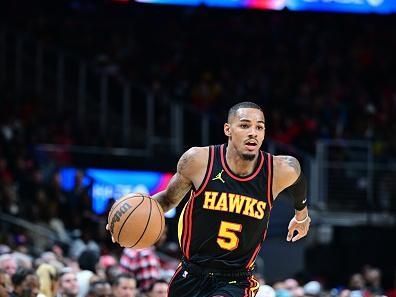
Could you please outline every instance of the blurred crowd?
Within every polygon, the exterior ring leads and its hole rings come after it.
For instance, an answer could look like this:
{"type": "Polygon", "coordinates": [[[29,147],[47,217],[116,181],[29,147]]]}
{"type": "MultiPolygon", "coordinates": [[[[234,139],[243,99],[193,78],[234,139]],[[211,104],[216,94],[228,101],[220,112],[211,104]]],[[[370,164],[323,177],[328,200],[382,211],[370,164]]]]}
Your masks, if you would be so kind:
{"type": "MultiPolygon", "coordinates": [[[[166,297],[169,283],[176,267],[172,261],[162,259],[153,248],[137,250],[124,249],[120,258],[110,254],[100,255],[95,249],[87,248],[75,259],[67,257],[57,248],[41,253],[37,258],[18,251],[12,250],[7,245],[0,245],[0,297],[141,297],[166,297]]],[[[392,297],[396,296],[396,287],[385,292],[381,284],[381,271],[377,268],[366,265],[359,273],[351,275],[348,283],[332,288],[327,288],[324,283],[319,280],[309,280],[303,281],[293,278],[284,279],[270,283],[266,283],[265,279],[259,275],[256,276],[261,284],[256,297],[376,297],[385,296],[392,297]]]]}
{"type": "MultiPolygon", "coordinates": [[[[99,5],[94,1],[62,1],[66,7],[50,7],[50,13],[44,8],[27,3],[24,11],[10,3],[9,14],[0,20],[7,29],[28,34],[37,40],[87,60],[98,73],[106,72],[114,81],[128,80],[145,92],[154,94],[161,104],[180,102],[215,118],[220,114],[225,115],[228,108],[237,101],[252,100],[264,106],[268,127],[267,135],[277,142],[294,145],[307,152],[314,152],[316,139],[356,139],[373,141],[375,157],[386,160],[393,159],[396,151],[396,123],[393,119],[396,109],[396,39],[390,37],[395,35],[396,19],[390,16],[280,13],[199,8],[176,8],[141,6],[115,8],[99,5]]],[[[155,248],[142,250],[114,249],[105,230],[106,218],[93,213],[88,187],[82,183],[83,173],[77,174],[73,189],[66,191],[61,187],[58,166],[70,163],[70,155],[60,151],[48,156],[35,150],[34,144],[45,143],[117,146],[120,133],[109,133],[104,139],[91,119],[97,112],[87,112],[83,126],[77,118],[74,106],[65,106],[61,112],[55,112],[52,97],[47,94],[24,93],[25,98],[16,104],[14,93],[6,86],[1,86],[0,121],[0,210],[2,214],[27,220],[32,226],[1,224],[0,244],[0,297],[44,297],[127,297],[140,296],[153,297],[166,296],[167,285],[179,261],[178,248],[164,239],[155,248]]],[[[257,275],[262,285],[257,297],[339,297],[396,296],[395,291],[384,292],[381,282],[381,270],[367,266],[351,276],[349,281],[331,289],[320,279],[288,279],[266,284],[265,277],[257,275]]],[[[166,112],[156,119],[162,127],[170,124],[166,112]]],[[[109,114],[121,114],[120,106],[109,105],[109,114]]],[[[144,120],[144,114],[135,111],[136,118],[144,120]]]]}
{"type": "MultiPolygon", "coordinates": [[[[181,102],[216,118],[236,102],[243,100],[253,100],[265,107],[269,137],[280,142],[294,145],[306,151],[313,152],[316,139],[360,139],[373,141],[376,156],[390,158],[396,150],[396,141],[392,136],[396,131],[396,123],[391,119],[396,110],[396,76],[394,72],[396,43],[392,37],[395,33],[395,19],[391,16],[309,13],[272,12],[208,9],[204,7],[195,8],[155,7],[135,4],[131,7],[99,4],[89,1],[64,1],[69,5],[48,8],[50,13],[45,8],[32,5],[30,12],[14,13],[10,22],[17,31],[27,33],[34,38],[85,59],[98,71],[105,72],[115,80],[129,81],[150,93],[158,94],[159,101],[181,102]]],[[[73,128],[73,124],[65,121],[76,142],[83,142],[90,138],[90,132],[81,137],[82,130],[73,128]]],[[[170,123],[165,114],[157,117],[159,128],[170,123]]],[[[109,108],[109,113],[120,114],[121,108],[114,103],[109,108]]],[[[142,119],[144,115],[134,112],[135,117],[142,119]]]]}
{"type": "Polygon", "coordinates": [[[110,254],[102,255],[92,247],[87,248],[80,253],[77,258],[66,257],[58,246],[53,246],[51,250],[43,252],[37,257],[18,251],[14,251],[5,245],[0,245],[0,297],[10,296],[19,297],[53,297],[57,296],[78,297],[163,297],[167,296],[168,281],[175,270],[175,266],[168,258],[165,262],[153,248],[138,250],[125,249],[120,258],[110,254]],[[133,254],[133,259],[129,257],[133,254]]]}

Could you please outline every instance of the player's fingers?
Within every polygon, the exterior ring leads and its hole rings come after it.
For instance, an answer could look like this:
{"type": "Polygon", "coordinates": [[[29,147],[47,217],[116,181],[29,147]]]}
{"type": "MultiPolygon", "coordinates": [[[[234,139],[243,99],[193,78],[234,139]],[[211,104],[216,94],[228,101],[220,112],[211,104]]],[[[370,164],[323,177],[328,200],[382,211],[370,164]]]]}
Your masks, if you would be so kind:
{"type": "Polygon", "coordinates": [[[297,231],[297,235],[292,238],[292,242],[294,242],[306,236],[307,235],[307,231],[305,230],[300,230],[302,229],[298,230],[297,231]]]}
{"type": "Polygon", "coordinates": [[[291,241],[294,242],[302,238],[303,237],[299,232],[297,235],[293,237],[291,241]]]}
{"type": "MultiPolygon", "coordinates": [[[[109,224],[106,224],[106,230],[109,231],[110,231],[109,224]]],[[[115,243],[115,240],[112,234],[111,236],[112,242],[115,243]]]]}
{"type": "Polygon", "coordinates": [[[296,230],[293,226],[293,228],[289,227],[288,233],[287,235],[287,239],[285,240],[290,241],[292,238],[295,230],[296,230]]]}

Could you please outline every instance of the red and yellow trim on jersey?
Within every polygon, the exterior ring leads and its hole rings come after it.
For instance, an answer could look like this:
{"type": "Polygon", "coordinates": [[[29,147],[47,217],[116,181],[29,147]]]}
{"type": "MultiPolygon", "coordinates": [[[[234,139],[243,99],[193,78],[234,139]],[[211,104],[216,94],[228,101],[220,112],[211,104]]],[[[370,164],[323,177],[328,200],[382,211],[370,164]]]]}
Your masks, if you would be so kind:
{"type": "Polygon", "coordinates": [[[196,191],[191,191],[190,199],[189,200],[183,209],[181,214],[179,218],[178,227],[178,237],[180,246],[183,254],[187,260],[190,258],[190,253],[192,226],[193,222],[192,217],[195,199],[196,197],[200,195],[207,185],[210,179],[213,167],[214,159],[214,147],[210,145],[209,150],[209,155],[207,168],[204,179],[202,183],[196,191]]]}
{"type": "MultiPolygon", "coordinates": [[[[266,192],[267,197],[267,201],[270,207],[270,211],[272,208],[273,199],[272,186],[272,176],[273,176],[272,172],[273,166],[272,155],[268,153],[266,153],[266,158],[267,174],[267,194],[266,192]]],[[[263,238],[262,241],[258,244],[252,256],[249,260],[245,268],[249,269],[252,268],[255,262],[257,256],[261,248],[262,242],[266,239],[267,230],[266,228],[263,234],[263,238]]]]}
{"type": "MultiPolygon", "coordinates": [[[[253,267],[257,256],[261,248],[261,246],[262,242],[259,244],[258,244],[252,256],[245,267],[245,268],[250,269],[253,267]]],[[[267,233],[267,228],[264,232],[263,239],[262,241],[264,241],[265,238],[267,233]]]]}
{"type": "Polygon", "coordinates": [[[272,184],[274,183],[272,182],[273,176],[273,171],[272,173],[273,165],[273,157],[271,154],[267,153],[266,152],[267,158],[266,157],[267,165],[267,200],[270,206],[270,209],[272,209],[273,199],[272,184]]]}
{"type": "Polygon", "coordinates": [[[261,150],[259,153],[259,165],[258,165],[256,170],[250,175],[246,177],[240,177],[234,174],[229,168],[227,163],[226,162],[226,155],[225,146],[223,143],[220,148],[220,152],[221,162],[223,168],[230,177],[235,180],[242,182],[249,181],[256,177],[257,175],[261,170],[264,162],[264,158],[263,153],[261,150]]]}
{"type": "Polygon", "coordinates": [[[245,287],[244,296],[242,297],[254,297],[257,293],[260,286],[259,282],[257,280],[254,276],[251,276],[247,278],[249,285],[246,289],[245,287]]]}
{"type": "Polygon", "coordinates": [[[169,296],[169,290],[174,280],[178,274],[182,269],[182,267],[181,263],[180,263],[177,268],[169,283],[167,291],[167,296],[169,296]]]}
{"type": "Polygon", "coordinates": [[[190,198],[183,208],[178,221],[178,238],[180,247],[184,255],[184,248],[185,242],[186,232],[183,233],[184,229],[184,226],[187,226],[187,223],[183,222],[186,220],[186,210],[189,206],[193,195],[193,191],[191,191],[190,196],[190,198]]]}

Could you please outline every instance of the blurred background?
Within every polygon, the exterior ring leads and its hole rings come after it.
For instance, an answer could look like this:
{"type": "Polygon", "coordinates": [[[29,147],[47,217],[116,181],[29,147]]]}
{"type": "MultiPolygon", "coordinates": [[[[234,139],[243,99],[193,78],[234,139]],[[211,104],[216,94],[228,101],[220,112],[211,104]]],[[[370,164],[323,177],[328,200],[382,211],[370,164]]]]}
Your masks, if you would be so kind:
{"type": "Polygon", "coordinates": [[[124,250],[112,243],[105,229],[108,210],[116,199],[129,192],[145,192],[151,195],[165,188],[175,170],[178,159],[187,148],[227,142],[222,129],[228,109],[239,101],[252,101],[262,106],[266,117],[266,139],[262,149],[274,154],[289,154],[298,158],[309,181],[309,208],[312,219],[310,234],[304,240],[291,244],[286,242],[287,226],[293,214],[293,205],[287,193],[282,193],[275,204],[266,241],[256,263],[256,274],[263,286],[258,296],[279,297],[326,296],[396,296],[396,14],[396,0],[138,0],[96,0],[18,1],[1,1],[0,10],[0,283],[0,296],[59,296],[100,297],[166,296],[166,287],[180,259],[177,237],[177,220],[184,202],[175,210],[167,213],[167,233],[155,247],[143,251],[124,250]],[[134,287],[123,295],[117,287],[125,279],[134,287]],[[36,282],[26,282],[30,276],[37,278],[36,282]]]}

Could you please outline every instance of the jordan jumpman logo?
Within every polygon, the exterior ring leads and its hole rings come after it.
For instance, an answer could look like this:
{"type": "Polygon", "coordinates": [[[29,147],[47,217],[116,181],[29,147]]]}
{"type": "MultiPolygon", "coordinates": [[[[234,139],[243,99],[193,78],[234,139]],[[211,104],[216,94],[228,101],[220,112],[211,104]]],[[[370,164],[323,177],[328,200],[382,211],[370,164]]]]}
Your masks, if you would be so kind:
{"type": "Polygon", "coordinates": [[[222,174],[224,171],[223,169],[221,172],[216,175],[217,176],[213,178],[212,181],[216,180],[220,180],[222,183],[226,183],[225,182],[222,178],[222,174]]]}

